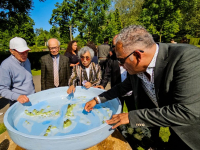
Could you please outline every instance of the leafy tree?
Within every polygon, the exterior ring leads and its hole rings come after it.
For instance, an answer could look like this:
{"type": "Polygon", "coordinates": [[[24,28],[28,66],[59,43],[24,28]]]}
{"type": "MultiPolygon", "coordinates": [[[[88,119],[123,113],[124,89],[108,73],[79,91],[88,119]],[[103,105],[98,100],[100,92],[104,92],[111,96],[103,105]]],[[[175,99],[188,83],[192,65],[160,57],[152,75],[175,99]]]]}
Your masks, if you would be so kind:
{"type": "MultiPolygon", "coordinates": [[[[5,30],[6,30],[8,26],[15,26],[12,24],[10,24],[9,20],[12,16],[12,18],[17,18],[19,14],[20,15],[25,14],[23,15],[28,15],[29,11],[33,6],[33,0],[1,0],[0,3],[0,20],[1,24],[0,25],[0,29],[5,30]]],[[[38,0],[43,2],[46,0],[38,0]]]]}
{"type": "Polygon", "coordinates": [[[153,34],[158,34],[160,37],[160,42],[161,40],[162,35],[163,36],[165,40],[170,38],[174,37],[176,33],[180,30],[179,28],[183,18],[179,7],[176,7],[176,5],[175,1],[171,0],[146,0],[143,5],[143,8],[139,21],[143,23],[143,24],[147,29],[147,30],[153,34]]]}
{"type": "Polygon", "coordinates": [[[19,17],[15,18],[10,18],[10,20],[14,25],[15,23],[15,27],[13,29],[9,29],[10,36],[12,37],[16,37],[16,36],[24,38],[29,46],[31,46],[35,44],[35,37],[33,25],[35,24],[33,20],[27,15],[16,15],[19,17]]]}
{"type": "Polygon", "coordinates": [[[79,32],[83,33],[85,38],[91,41],[98,42],[97,38],[100,33],[101,29],[100,26],[104,25],[104,24],[106,20],[106,12],[108,9],[110,5],[111,0],[85,0],[85,2],[83,6],[84,14],[81,20],[77,23],[79,32]]]}
{"type": "Polygon", "coordinates": [[[77,27],[80,34],[81,38],[84,38],[88,40],[97,41],[97,38],[101,30],[99,27],[105,23],[106,16],[106,12],[108,9],[110,4],[110,0],[64,0],[61,4],[57,3],[56,4],[57,8],[53,10],[53,13],[49,23],[55,26],[59,26],[60,34],[61,38],[62,38],[66,39],[67,43],[69,41],[70,31],[70,26],[73,34],[75,30],[75,27],[77,27]]]}
{"type": "Polygon", "coordinates": [[[34,39],[35,39],[34,29],[33,28],[34,22],[29,16],[20,14],[22,15],[18,15],[15,17],[11,17],[9,18],[9,22],[12,24],[14,24],[13,28],[9,28],[11,27],[9,25],[6,30],[0,30],[0,43],[2,47],[3,51],[5,49],[9,49],[9,43],[10,39],[17,36],[20,37],[24,38],[28,44],[29,45],[31,46],[34,45],[35,41],[34,39]]]}
{"type": "Polygon", "coordinates": [[[50,37],[50,33],[48,31],[44,30],[42,29],[44,28],[39,28],[41,29],[36,29],[38,36],[36,38],[36,46],[46,46],[46,43],[47,41],[50,37]]]}
{"type": "Polygon", "coordinates": [[[111,11],[106,17],[106,22],[103,26],[99,27],[101,28],[101,31],[99,35],[98,34],[98,39],[99,43],[102,43],[104,38],[106,37],[109,38],[110,44],[112,44],[112,39],[115,35],[119,33],[122,28],[121,18],[120,18],[118,9],[117,9],[113,12],[111,11]]]}
{"type": "Polygon", "coordinates": [[[74,27],[73,29],[74,21],[73,14],[75,13],[76,9],[76,1],[74,0],[65,0],[60,4],[57,2],[55,5],[57,8],[53,10],[53,13],[51,18],[49,22],[50,22],[51,25],[58,26],[60,31],[60,37],[63,39],[65,39],[65,41],[67,44],[70,39],[70,31],[70,30],[72,26],[72,30],[71,31],[74,32],[74,27]]]}
{"type": "Polygon", "coordinates": [[[182,1],[178,4],[181,6],[177,6],[175,7],[180,7],[181,12],[183,17],[183,20],[180,26],[180,33],[179,31],[178,36],[182,37],[186,35],[187,34],[189,34],[194,37],[198,37],[198,33],[200,26],[200,0],[189,0],[191,1],[184,0],[180,0],[182,1]]]}
{"type": "Polygon", "coordinates": [[[119,13],[121,18],[122,26],[124,27],[134,24],[141,24],[138,21],[140,14],[142,10],[142,6],[144,2],[144,0],[114,0],[115,2],[115,8],[119,10],[119,13]]]}

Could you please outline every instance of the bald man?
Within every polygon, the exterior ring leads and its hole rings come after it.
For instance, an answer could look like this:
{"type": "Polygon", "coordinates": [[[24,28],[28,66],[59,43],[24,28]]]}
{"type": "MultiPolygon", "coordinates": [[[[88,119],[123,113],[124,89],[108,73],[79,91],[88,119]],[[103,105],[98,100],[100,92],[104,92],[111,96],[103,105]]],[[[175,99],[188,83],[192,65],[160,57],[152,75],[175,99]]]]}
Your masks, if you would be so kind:
{"type": "Polygon", "coordinates": [[[52,38],[48,40],[47,45],[50,52],[51,53],[46,55],[42,57],[41,58],[41,90],[44,90],[52,88],[64,86],[68,86],[68,81],[70,76],[70,72],[69,61],[68,57],[59,54],[60,47],[60,43],[56,38],[52,38]]]}

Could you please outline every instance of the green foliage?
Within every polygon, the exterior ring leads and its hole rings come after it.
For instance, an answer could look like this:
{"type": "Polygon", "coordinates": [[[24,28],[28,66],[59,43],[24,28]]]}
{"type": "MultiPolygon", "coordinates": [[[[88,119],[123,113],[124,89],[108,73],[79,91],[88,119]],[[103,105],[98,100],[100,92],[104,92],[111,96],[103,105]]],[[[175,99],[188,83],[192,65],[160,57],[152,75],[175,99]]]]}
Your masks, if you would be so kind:
{"type": "Polygon", "coordinates": [[[176,33],[180,30],[179,27],[183,19],[183,17],[178,6],[177,8],[176,5],[175,1],[167,0],[154,1],[150,0],[146,0],[143,5],[143,9],[141,13],[139,21],[145,26],[150,33],[154,34],[158,34],[159,36],[164,38],[164,40],[169,40],[169,39],[174,37],[176,33]]]}
{"type": "Polygon", "coordinates": [[[137,149],[138,150],[145,150],[143,148],[139,146],[137,149]]]}
{"type": "Polygon", "coordinates": [[[35,45],[31,47],[28,47],[32,50],[29,52],[41,52],[47,49],[47,47],[46,46],[42,46],[38,47],[35,45]]]}
{"type": "Polygon", "coordinates": [[[39,70],[33,69],[32,71],[31,69],[32,76],[34,76],[41,75],[41,70],[39,70]]]}
{"type": "Polygon", "coordinates": [[[66,50],[68,46],[68,44],[63,44],[65,45],[60,45],[61,50],[66,50]]]}
{"type": "MultiPolygon", "coordinates": [[[[73,34],[75,31],[75,27],[77,27],[80,34],[76,39],[77,40],[79,44],[77,45],[81,46],[85,45],[88,41],[92,41],[96,43],[102,43],[102,39],[105,38],[104,31],[102,34],[102,28],[104,28],[100,26],[106,26],[106,12],[108,9],[110,5],[111,0],[84,0],[86,1],[78,0],[65,0],[61,3],[56,3],[56,9],[53,10],[53,13],[51,18],[49,22],[53,25],[59,27],[60,37],[64,40],[65,44],[69,42],[70,32],[70,26],[73,34]]],[[[118,28],[120,25],[120,21],[119,23],[118,28]]]]}
{"type": "Polygon", "coordinates": [[[150,139],[151,135],[151,131],[147,128],[145,127],[141,127],[133,128],[129,125],[131,124],[127,124],[125,125],[121,125],[119,126],[120,132],[121,130],[123,135],[129,142],[130,146],[134,149],[138,149],[138,147],[145,148],[143,149],[147,149],[149,148],[151,143],[152,143],[152,140],[150,139]]]}
{"type": "Polygon", "coordinates": [[[128,110],[125,102],[124,101],[123,109],[123,113],[128,113],[128,110]]]}
{"type": "Polygon", "coordinates": [[[9,42],[11,38],[16,37],[21,37],[25,39],[28,45],[32,46],[33,44],[34,46],[35,36],[33,26],[34,25],[34,21],[27,15],[17,15],[15,18],[11,17],[9,19],[10,24],[16,24],[14,25],[16,26],[12,27],[9,25],[8,25],[6,30],[0,29],[0,45],[1,49],[6,50],[4,49],[9,49],[9,42]]]}
{"type": "Polygon", "coordinates": [[[53,10],[52,18],[51,16],[49,23],[54,26],[59,26],[60,36],[65,41],[63,42],[68,43],[70,39],[69,40],[70,34],[70,26],[72,26],[72,32],[74,32],[74,27],[73,29],[74,23],[74,15],[77,16],[74,14],[76,10],[76,3],[79,1],[71,0],[64,0],[60,5],[57,1],[56,5],[55,3],[56,9],[53,10]]]}
{"type": "Polygon", "coordinates": [[[164,142],[168,142],[169,138],[171,134],[169,128],[170,127],[160,127],[159,136],[162,140],[164,142]]]}
{"type": "Polygon", "coordinates": [[[101,30],[100,34],[99,34],[96,42],[101,43],[103,43],[103,41],[105,37],[109,38],[110,43],[112,43],[112,40],[115,35],[119,33],[122,28],[121,19],[119,15],[119,13],[117,9],[113,12],[112,11],[107,15],[106,19],[106,23],[100,27],[101,29],[101,30]]]}
{"type": "Polygon", "coordinates": [[[189,44],[195,45],[199,45],[200,44],[199,41],[200,43],[200,38],[190,38],[190,40],[189,44]]]}
{"type": "Polygon", "coordinates": [[[0,123],[0,134],[4,133],[7,129],[6,128],[4,124],[2,123],[0,123]]]}
{"type": "Polygon", "coordinates": [[[140,22],[138,22],[139,17],[142,10],[142,6],[144,2],[144,0],[114,0],[115,2],[115,8],[119,10],[119,13],[121,18],[122,26],[124,27],[134,24],[140,24],[140,22]]]}
{"type": "Polygon", "coordinates": [[[62,55],[64,55],[64,54],[66,50],[61,50],[58,52],[62,55]]]}
{"type": "Polygon", "coordinates": [[[183,20],[180,27],[181,30],[180,31],[178,34],[181,38],[182,37],[187,34],[189,34],[194,37],[198,37],[197,31],[199,30],[200,26],[200,0],[189,0],[191,1],[184,0],[180,0],[182,1],[178,4],[177,2],[177,5],[180,5],[181,9],[180,9],[183,16],[183,20]]]}

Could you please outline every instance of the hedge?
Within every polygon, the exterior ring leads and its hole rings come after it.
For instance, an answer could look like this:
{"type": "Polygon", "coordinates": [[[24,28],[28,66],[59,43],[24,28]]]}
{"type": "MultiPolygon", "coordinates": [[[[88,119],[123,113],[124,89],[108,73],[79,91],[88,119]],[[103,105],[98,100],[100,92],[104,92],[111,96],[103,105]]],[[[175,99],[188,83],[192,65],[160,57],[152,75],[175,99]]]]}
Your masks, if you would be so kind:
{"type": "MultiPolygon", "coordinates": [[[[29,52],[28,57],[31,63],[31,69],[40,70],[41,68],[41,58],[44,54],[45,55],[49,53],[49,51],[44,51],[40,52],[29,52]]],[[[4,59],[5,59],[10,56],[10,52],[2,52],[1,50],[0,55],[0,65],[1,63],[4,59]]],[[[60,50],[60,54],[61,54],[63,55],[65,51],[66,50],[60,50]]]]}

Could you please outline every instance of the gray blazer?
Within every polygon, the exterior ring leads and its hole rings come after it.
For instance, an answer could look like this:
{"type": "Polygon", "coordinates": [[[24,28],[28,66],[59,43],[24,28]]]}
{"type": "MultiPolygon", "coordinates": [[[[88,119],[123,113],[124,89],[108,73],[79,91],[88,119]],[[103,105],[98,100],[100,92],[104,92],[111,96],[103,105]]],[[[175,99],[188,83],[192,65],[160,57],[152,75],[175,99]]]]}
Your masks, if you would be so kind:
{"type": "MultiPolygon", "coordinates": [[[[50,88],[54,88],[55,87],[54,82],[53,63],[53,60],[50,54],[48,54],[46,55],[41,57],[41,90],[45,90],[50,88]]],[[[60,54],[59,63],[59,87],[62,86],[68,86],[68,81],[71,73],[69,65],[69,61],[68,57],[61,55],[60,54]]]]}
{"type": "Polygon", "coordinates": [[[106,59],[108,57],[110,49],[110,46],[107,44],[105,43],[99,46],[98,47],[98,57],[101,57],[106,59]]]}
{"type": "Polygon", "coordinates": [[[158,109],[146,94],[141,85],[141,80],[135,75],[130,75],[124,82],[119,84],[108,91],[103,93],[99,95],[102,102],[104,102],[117,96],[125,94],[128,91],[133,90],[134,99],[133,100],[139,108],[138,110],[134,110],[129,112],[129,118],[131,126],[135,127],[142,124],[147,127],[164,126],[168,126],[172,128],[177,134],[187,145],[193,149],[200,150],[200,83],[200,49],[194,46],[189,45],[169,44],[159,43],[159,52],[157,57],[154,75],[156,97],[158,101],[159,108],[158,109]]]}

